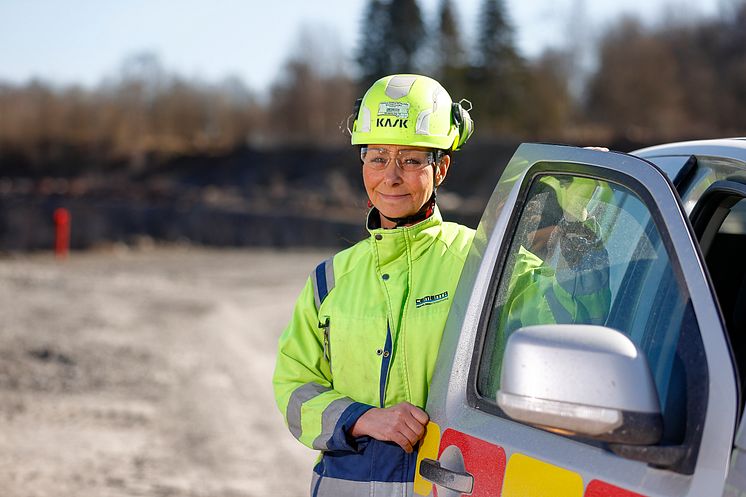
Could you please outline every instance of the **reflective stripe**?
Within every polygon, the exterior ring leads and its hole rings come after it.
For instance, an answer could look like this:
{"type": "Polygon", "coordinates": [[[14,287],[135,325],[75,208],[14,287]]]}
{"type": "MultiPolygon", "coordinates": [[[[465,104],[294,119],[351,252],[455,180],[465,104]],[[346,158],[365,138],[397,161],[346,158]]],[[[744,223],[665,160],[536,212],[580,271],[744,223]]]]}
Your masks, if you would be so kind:
{"type": "Polygon", "coordinates": [[[409,94],[410,91],[417,78],[416,76],[397,75],[391,78],[388,83],[385,90],[386,96],[395,100],[399,99],[409,94]]]}
{"type": "Polygon", "coordinates": [[[557,297],[553,288],[549,287],[545,294],[545,298],[554,317],[554,322],[558,324],[574,324],[574,319],[570,312],[562,306],[557,297]]]}
{"type": "Polygon", "coordinates": [[[361,112],[359,124],[359,132],[371,132],[371,117],[370,110],[365,106],[361,107],[361,112]]]}
{"type": "Polygon", "coordinates": [[[313,472],[312,474],[311,487],[311,497],[316,497],[318,496],[318,492],[319,486],[321,482],[321,478],[317,473],[313,472]]]}
{"type": "MultiPolygon", "coordinates": [[[[333,257],[331,257],[325,261],[324,260],[325,271],[327,290],[327,295],[334,288],[335,284],[334,272],[333,265],[333,257]]],[[[320,300],[323,302],[323,298],[320,300]]]]}
{"type": "Polygon", "coordinates": [[[324,450],[328,449],[328,442],[332,437],[339,419],[343,413],[353,402],[350,398],[340,398],[330,403],[324,410],[322,414],[322,430],[319,436],[312,443],[314,449],[320,450],[324,450]]]}
{"type": "Polygon", "coordinates": [[[302,434],[301,415],[301,409],[303,404],[309,400],[323,393],[332,390],[329,388],[313,382],[304,385],[294,390],[290,397],[286,412],[286,417],[289,429],[295,438],[300,439],[302,434]]]}
{"type": "Polygon", "coordinates": [[[366,482],[338,479],[327,477],[321,478],[315,471],[312,478],[311,487],[313,490],[313,497],[335,496],[356,497],[368,497],[372,496],[381,497],[404,497],[413,495],[413,482],[366,482]]]}
{"type": "Polygon", "coordinates": [[[417,116],[415,134],[430,135],[430,127],[429,122],[432,111],[431,109],[425,109],[417,116]]]}
{"type": "Polygon", "coordinates": [[[318,310],[328,294],[334,287],[335,283],[333,265],[333,257],[330,257],[319,264],[311,275],[313,285],[316,308],[318,310]]]}

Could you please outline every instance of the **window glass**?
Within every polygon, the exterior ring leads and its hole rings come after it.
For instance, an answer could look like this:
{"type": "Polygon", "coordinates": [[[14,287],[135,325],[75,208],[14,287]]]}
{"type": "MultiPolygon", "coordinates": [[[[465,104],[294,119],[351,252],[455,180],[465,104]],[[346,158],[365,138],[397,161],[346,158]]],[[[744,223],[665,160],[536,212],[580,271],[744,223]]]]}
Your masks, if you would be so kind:
{"type": "Polygon", "coordinates": [[[673,409],[685,416],[683,366],[677,356],[677,346],[689,297],[676,278],[673,267],[659,232],[646,206],[631,190],[619,185],[586,178],[563,175],[546,175],[534,180],[513,238],[490,318],[478,376],[479,394],[493,403],[499,386],[502,357],[507,337],[521,326],[543,324],[597,324],[616,329],[630,337],[646,354],[658,390],[662,411],[673,409]]]}

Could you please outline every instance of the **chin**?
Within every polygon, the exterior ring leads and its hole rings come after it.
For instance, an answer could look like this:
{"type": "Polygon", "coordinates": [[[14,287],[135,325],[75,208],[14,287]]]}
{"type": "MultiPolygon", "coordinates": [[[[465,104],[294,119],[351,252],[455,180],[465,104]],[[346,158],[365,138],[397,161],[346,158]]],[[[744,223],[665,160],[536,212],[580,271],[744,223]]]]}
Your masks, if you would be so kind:
{"type": "Polygon", "coordinates": [[[381,208],[377,207],[380,213],[390,218],[401,218],[409,216],[414,214],[418,211],[412,211],[411,209],[393,208],[386,208],[385,206],[381,208]]]}

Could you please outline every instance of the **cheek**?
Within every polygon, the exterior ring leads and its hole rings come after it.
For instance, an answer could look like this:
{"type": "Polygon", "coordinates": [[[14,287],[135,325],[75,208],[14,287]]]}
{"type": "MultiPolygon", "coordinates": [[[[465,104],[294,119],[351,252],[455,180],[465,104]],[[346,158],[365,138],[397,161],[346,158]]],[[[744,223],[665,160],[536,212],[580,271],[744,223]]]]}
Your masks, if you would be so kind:
{"type": "Polygon", "coordinates": [[[373,176],[364,172],[363,173],[363,182],[365,189],[369,196],[379,181],[373,176]]]}
{"type": "Polygon", "coordinates": [[[432,191],[433,181],[432,177],[426,176],[418,177],[416,181],[410,182],[410,187],[411,191],[415,192],[419,195],[423,197],[428,197],[432,191]]]}

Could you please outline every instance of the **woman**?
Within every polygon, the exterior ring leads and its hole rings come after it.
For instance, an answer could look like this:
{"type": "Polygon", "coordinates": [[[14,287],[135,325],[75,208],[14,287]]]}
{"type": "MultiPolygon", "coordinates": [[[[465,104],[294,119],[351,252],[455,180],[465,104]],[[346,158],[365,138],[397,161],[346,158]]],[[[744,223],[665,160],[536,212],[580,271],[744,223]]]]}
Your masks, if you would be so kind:
{"type": "Polygon", "coordinates": [[[424,434],[428,416],[424,409],[443,328],[474,231],[464,226],[443,222],[435,202],[435,191],[447,175],[451,162],[450,153],[463,145],[474,130],[472,120],[460,103],[454,103],[438,81],[420,75],[391,75],[376,81],[363,97],[352,130],[352,144],[360,147],[363,180],[371,208],[367,218],[369,237],[320,264],[311,275],[296,304],[292,320],[281,337],[273,382],[277,403],[293,435],[309,447],[323,451],[314,469],[311,492],[316,495],[411,495],[415,470],[417,444],[424,434]]]}

